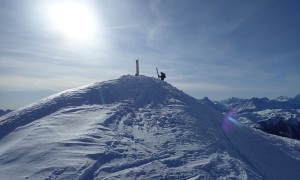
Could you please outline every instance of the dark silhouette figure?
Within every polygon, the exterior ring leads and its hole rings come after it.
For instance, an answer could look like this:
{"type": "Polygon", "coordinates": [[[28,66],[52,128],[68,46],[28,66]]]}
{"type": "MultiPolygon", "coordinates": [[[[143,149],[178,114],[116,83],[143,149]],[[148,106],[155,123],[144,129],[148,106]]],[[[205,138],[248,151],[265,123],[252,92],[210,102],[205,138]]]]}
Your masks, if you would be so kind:
{"type": "Polygon", "coordinates": [[[163,82],[166,77],[165,73],[161,72],[160,71],[161,75],[157,77],[161,78],[161,79],[163,82]]]}

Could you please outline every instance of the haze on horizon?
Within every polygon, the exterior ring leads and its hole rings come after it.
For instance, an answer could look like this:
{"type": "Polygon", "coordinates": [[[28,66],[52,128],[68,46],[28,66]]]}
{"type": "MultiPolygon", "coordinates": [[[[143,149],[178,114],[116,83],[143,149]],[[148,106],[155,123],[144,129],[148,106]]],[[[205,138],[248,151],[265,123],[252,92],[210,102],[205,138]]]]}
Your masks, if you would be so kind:
{"type": "Polygon", "coordinates": [[[123,75],[135,73],[135,60],[140,58],[140,71],[143,75],[156,77],[155,66],[167,74],[167,82],[196,98],[202,98],[206,96],[213,100],[219,100],[231,97],[249,98],[254,97],[262,97],[275,98],[282,95],[292,97],[300,93],[300,22],[299,1],[295,0],[282,1],[278,0],[265,0],[243,1],[234,0],[222,1],[200,0],[147,0],[143,1],[135,0],[118,1],[110,0],[88,0],[84,1],[74,0],[65,1],[29,0],[20,1],[16,0],[1,0],[0,6],[0,109],[16,109],[34,101],[60,91],[96,82],[117,78],[123,75]]]}

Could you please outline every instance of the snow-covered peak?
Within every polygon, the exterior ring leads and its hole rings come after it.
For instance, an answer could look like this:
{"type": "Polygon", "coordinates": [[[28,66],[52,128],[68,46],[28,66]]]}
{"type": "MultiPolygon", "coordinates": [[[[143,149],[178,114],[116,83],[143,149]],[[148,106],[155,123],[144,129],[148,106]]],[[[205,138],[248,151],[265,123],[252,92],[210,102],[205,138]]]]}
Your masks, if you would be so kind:
{"type": "Polygon", "coordinates": [[[121,102],[130,100],[134,106],[139,107],[148,104],[165,104],[171,101],[178,101],[192,104],[197,102],[195,99],[189,96],[167,83],[158,79],[144,76],[139,76],[125,75],[117,79],[103,82],[99,82],[61,92],[40,100],[25,107],[10,113],[8,116],[0,117],[0,138],[11,132],[17,127],[28,123],[51,114],[63,108],[76,106],[89,105],[95,105],[119,103],[121,102]],[[6,120],[9,119],[9,122],[6,120]],[[18,125],[11,125],[16,124],[18,125]]]}
{"type": "Polygon", "coordinates": [[[166,82],[157,79],[144,76],[133,76],[127,75],[114,80],[90,84],[86,86],[65,91],[46,98],[4,116],[0,117],[0,178],[5,179],[146,179],[289,179],[299,178],[300,145],[291,140],[277,139],[242,125],[229,115],[224,118],[221,113],[210,107],[213,103],[207,98],[201,101],[189,96],[166,82]],[[267,166],[272,163],[276,166],[267,166]],[[286,173],[287,168],[290,173],[286,173]]]}
{"type": "Polygon", "coordinates": [[[289,100],[290,98],[286,96],[280,96],[278,97],[274,100],[284,102],[289,100]]]}
{"type": "Polygon", "coordinates": [[[82,87],[69,90],[50,96],[35,103],[29,106],[34,106],[38,104],[48,104],[46,103],[54,104],[65,103],[64,106],[87,104],[110,104],[121,101],[131,99],[135,100],[136,104],[143,103],[151,103],[149,102],[158,103],[158,102],[162,103],[170,97],[175,97],[180,98],[183,96],[187,97],[185,94],[167,83],[158,79],[144,76],[140,76],[124,75],[118,79],[90,84],[82,87]]]}
{"type": "Polygon", "coordinates": [[[246,102],[246,99],[236,98],[237,97],[233,97],[223,100],[221,100],[220,103],[224,105],[228,105],[232,104],[233,105],[243,103],[245,100],[246,102]]]}
{"type": "MultiPolygon", "coordinates": [[[[228,146],[218,139],[220,132],[211,131],[215,126],[213,119],[222,120],[222,114],[203,104],[167,83],[157,79],[143,76],[136,77],[128,75],[114,80],[91,84],[86,86],[65,91],[46,98],[11,113],[0,119],[0,177],[6,179],[98,179],[109,178],[134,179],[138,177],[142,178],[161,179],[197,177],[199,170],[195,171],[199,163],[209,166],[211,160],[218,161],[218,165],[225,166],[228,158],[241,166],[245,166],[229,154],[220,155],[198,150],[203,148],[209,150],[208,146],[228,146]]],[[[219,170],[207,169],[208,173],[201,174],[205,177],[232,177],[227,166],[228,173],[224,174],[219,170]],[[212,173],[217,176],[208,175],[212,173]]],[[[235,177],[243,176],[243,170],[238,172],[234,173],[235,177]]],[[[250,175],[256,177],[257,175],[249,171],[250,175]]]]}

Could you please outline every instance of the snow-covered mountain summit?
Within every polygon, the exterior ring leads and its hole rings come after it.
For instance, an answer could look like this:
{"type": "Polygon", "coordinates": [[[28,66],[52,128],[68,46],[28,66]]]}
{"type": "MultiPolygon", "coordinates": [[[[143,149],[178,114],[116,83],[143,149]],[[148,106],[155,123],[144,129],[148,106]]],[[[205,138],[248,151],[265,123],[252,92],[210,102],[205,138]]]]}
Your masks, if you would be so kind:
{"type": "Polygon", "coordinates": [[[111,105],[115,103],[126,102],[131,102],[134,107],[136,108],[151,104],[163,105],[174,99],[182,100],[184,97],[184,101],[191,102],[192,98],[186,95],[170,85],[153,78],[142,76],[137,77],[128,75],[129,76],[124,76],[118,79],[105,82],[91,84],[86,86],[69,90],[53,95],[29,105],[6,116],[2,119],[9,119],[9,121],[0,121],[0,138],[13,131],[16,127],[30,123],[36,120],[51,114],[63,108],[90,105],[111,105]]]}
{"type": "Polygon", "coordinates": [[[68,90],[41,100],[33,104],[0,117],[0,177],[4,179],[225,179],[297,179],[300,175],[299,169],[300,165],[300,146],[298,141],[276,137],[240,124],[236,125],[230,122],[234,117],[224,117],[221,113],[191,97],[167,83],[154,78],[127,75],[115,80],[92,84],[79,88],[68,90]]]}

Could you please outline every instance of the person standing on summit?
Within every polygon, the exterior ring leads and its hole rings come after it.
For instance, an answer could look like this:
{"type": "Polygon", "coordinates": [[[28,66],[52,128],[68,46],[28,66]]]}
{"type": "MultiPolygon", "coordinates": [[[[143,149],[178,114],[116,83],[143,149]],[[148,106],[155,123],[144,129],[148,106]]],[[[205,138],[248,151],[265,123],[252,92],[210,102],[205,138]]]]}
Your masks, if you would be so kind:
{"type": "Polygon", "coordinates": [[[162,75],[159,76],[158,74],[159,79],[160,77],[163,82],[166,77],[165,73],[161,72],[159,73],[162,75]]]}
{"type": "Polygon", "coordinates": [[[160,74],[159,76],[158,69],[156,66],[156,69],[157,73],[159,79],[160,77],[163,82],[166,77],[165,73],[161,72],[160,71],[161,76],[160,74]]]}

